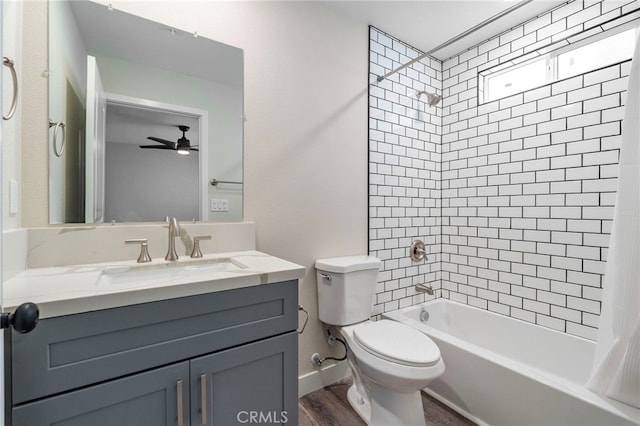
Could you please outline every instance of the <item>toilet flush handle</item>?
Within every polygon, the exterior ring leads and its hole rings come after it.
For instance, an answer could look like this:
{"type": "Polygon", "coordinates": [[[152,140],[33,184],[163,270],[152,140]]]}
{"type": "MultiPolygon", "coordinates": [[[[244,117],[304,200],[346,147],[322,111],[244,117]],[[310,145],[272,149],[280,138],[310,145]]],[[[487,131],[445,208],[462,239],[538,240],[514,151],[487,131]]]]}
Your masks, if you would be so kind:
{"type": "Polygon", "coordinates": [[[332,279],[332,276],[329,275],[324,273],[320,273],[320,276],[329,281],[333,280],[332,279]]]}

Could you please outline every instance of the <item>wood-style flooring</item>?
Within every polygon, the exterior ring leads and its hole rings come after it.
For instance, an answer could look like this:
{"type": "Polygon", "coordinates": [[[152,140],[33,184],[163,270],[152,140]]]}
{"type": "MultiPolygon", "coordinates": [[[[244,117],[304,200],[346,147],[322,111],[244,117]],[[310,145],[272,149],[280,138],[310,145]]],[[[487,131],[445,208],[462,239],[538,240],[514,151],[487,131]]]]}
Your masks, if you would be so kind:
{"type": "MultiPolygon", "coordinates": [[[[306,395],[298,400],[299,426],[367,426],[351,407],[347,399],[347,391],[353,381],[349,378],[306,395]]],[[[475,426],[475,424],[426,394],[422,391],[422,398],[427,426],[475,426]]]]}

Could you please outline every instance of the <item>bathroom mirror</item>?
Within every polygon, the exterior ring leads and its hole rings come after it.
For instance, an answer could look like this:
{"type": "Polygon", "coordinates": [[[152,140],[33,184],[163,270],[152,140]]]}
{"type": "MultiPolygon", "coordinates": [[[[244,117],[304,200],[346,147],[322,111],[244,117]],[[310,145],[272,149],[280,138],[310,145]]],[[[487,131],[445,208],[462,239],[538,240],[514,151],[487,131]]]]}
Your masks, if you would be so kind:
{"type": "Polygon", "coordinates": [[[243,217],[243,50],[183,30],[134,16],[88,0],[49,1],[49,223],[81,223],[163,221],[167,215],[182,220],[225,221],[241,221],[243,217]]]}

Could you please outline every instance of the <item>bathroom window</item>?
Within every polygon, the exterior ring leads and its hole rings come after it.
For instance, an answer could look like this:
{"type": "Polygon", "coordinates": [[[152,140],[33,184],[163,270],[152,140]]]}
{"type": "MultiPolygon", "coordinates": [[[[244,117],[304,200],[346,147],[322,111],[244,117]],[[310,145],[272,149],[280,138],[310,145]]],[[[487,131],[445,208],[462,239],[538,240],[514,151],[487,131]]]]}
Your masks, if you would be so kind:
{"type": "Polygon", "coordinates": [[[485,77],[486,97],[485,102],[498,99],[536,87],[546,84],[550,81],[547,74],[549,58],[543,58],[520,65],[516,65],[504,71],[489,75],[485,77]]]}
{"type": "Polygon", "coordinates": [[[548,52],[543,48],[536,52],[538,56],[521,63],[517,63],[517,58],[511,61],[483,71],[479,73],[479,97],[481,103],[488,102],[538,87],[632,58],[638,31],[638,20],[615,28],[608,31],[571,44],[568,40],[564,40],[564,47],[548,52]]]}
{"type": "Polygon", "coordinates": [[[611,36],[557,55],[556,59],[557,73],[557,78],[562,79],[567,78],[632,58],[636,39],[636,29],[630,29],[611,36]]]}

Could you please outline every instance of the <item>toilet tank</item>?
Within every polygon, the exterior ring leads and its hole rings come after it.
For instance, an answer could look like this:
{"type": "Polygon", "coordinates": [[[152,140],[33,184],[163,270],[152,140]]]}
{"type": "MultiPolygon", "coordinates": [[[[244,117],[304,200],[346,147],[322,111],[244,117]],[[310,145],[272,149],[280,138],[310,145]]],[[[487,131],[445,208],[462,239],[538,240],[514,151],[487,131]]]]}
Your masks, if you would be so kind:
{"type": "Polygon", "coordinates": [[[316,260],[319,313],[319,317],[322,322],[332,325],[343,326],[357,323],[369,319],[372,314],[378,274],[381,264],[380,259],[370,256],[349,256],[316,260]]]}

